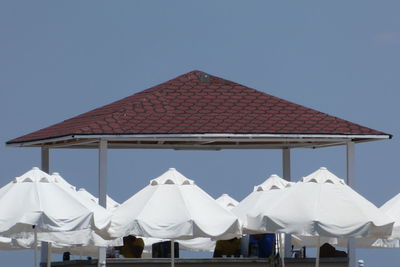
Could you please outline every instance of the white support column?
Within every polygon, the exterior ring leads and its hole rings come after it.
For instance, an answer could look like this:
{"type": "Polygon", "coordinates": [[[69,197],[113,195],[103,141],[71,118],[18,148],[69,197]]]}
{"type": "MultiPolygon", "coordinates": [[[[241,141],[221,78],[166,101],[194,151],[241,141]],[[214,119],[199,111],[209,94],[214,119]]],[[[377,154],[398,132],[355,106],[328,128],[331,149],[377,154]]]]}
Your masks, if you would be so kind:
{"type": "Polygon", "coordinates": [[[49,173],[50,170],[49,165],[49,148],[45,147],[42,147],[41,150],[41,170],[47,173],[49,173]]]}
{"type": "MultiPolygon", "coordinates": [[[[346,163],[347,169],[346,167],[347,175],[347,183],[350,187],[354,189],[356,183],[355,182],[355,143],[353,142],[348,142],[346,148],[346,163]]],[[[348,242],[348,267],[356,267],[356,259],[355,240],[354,238],[350,238],[348,242]]]]}
{"type": "Polygon", "coordinates": [[[99,200],[99,205],[105,208],[106,208],[106,204],[107,184],[107,140],[102,139],[100,140],[99,149],[99,200]]]}
{"type": "MultiPolygon", "coordinates": [[[[99,201],[99,205],[104,206],[102,207],[106,208],[107,183],[107,140],[101,139],[100,138],[99,147],[99,179],[98,183],[99,187],[99,191],[98,195],[99,201]]],[[[98,267],[105,267],[106,265],[106,248],[104,247],[100,247],[99,249],[98,262],[98,267]]]]}
{"type": "MultiPolygon", "coordinates": [[[[45,147],[41,147],[41,170],[47,173],[51,172],[50,171],[49,156],[49,148],[45,147]]],[[[49,255],[49,247],[48,249],[49,243],[47,242],[41,242],[41,257],[40,262],[45,263],[51,262],[51,257],[49,255]]]]}
{"type": "Polygon", "coordinates": [[[283,172],[283,176],[282,178],[288,181],[291,181],[291,164],[290,149],[286,148],[285,147],[282,151],[282,162],[283,172]]]}
{"type": "MultiPolygon", "coordinates": [[[[282,160],[283,176],[282,178],[288,181],[291,181],[291,163],[290,150],[289,148],[286,148],[282,149],[282,160]]],[[[291,235],[289,235],[285,234],[285,238],[284,242],[285,246],[284,249],[284,253],[285,257],[291,257],[292,251],[291,235]]]]}

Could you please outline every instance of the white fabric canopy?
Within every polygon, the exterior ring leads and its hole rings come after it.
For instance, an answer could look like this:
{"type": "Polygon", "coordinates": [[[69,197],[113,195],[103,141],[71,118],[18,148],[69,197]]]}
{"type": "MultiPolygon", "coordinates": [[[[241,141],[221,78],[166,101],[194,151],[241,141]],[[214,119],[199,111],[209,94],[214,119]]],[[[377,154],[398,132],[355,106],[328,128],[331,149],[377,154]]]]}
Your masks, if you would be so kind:
{"type": "MultiPolygon", "coordinates": [[[[276,199],[282,195],[284,189],[291,187],[293,183],[287,181],[281,178],[278,175],[274,174],[268,178],[261,184],[254,187],[253,191],[236,206],[232,211],[235,215],[239,217],[240,221],[245,225],[247,221],[247,213],[251,210],[256,206],[267,206],[272,204],[276,199]]],[[[248,229],[244,229],[244,232],[251,233],[253,231],[245,231],[248,229]]]]}
{"type": "MultiPolygon", "coordinates": [[[[95,197],[90,193],[83,188],[81,188],[77,191],[78,195],[79,195],[87,199],[89,199],[95,203],[98,204],[98,198],[95,197]]],[[[107,195],[106,198],[106,209],[111,212],[117,208],[120,204],[107,195]]]]}
{"type": "MultiPolygon", "coordinates": [[[[394,223],[392,234],[387,238],[383,239],[365,238],[361,238],[356,241],[356,246],[362,248],[400,248],[400,194],[397,194],[396,196],[389,200],[383,205],[379,209],[384,213],[391,219],[395,222],[394,223]]],[[[345,245],[345,241],[340,239],[337,241],[339,247],[345,245]]]]}
{"type": "Polygon", "coordinates": [[[380,210],[386,214],[388,216],[395,221],[392,233],[390,237],[388,238],[393,239],[400,239],[400,194],[397,194],[397,195],[388,201],[383,205],[381,206],[380,210]]]}
{"type": "MultiPolygon", "coordinates": [[[[89,256],[98,256],[98,247],[120,246],[123,245],[122,238],[111,240],[104,240],[93,231],[85,229],[71,232],[73,233],[60,232],[62,233],[54,232],[50,233],[42,232],[37,233],[38,240],[42,240],[51,241],[51,251],[54,253],[62,253],[67,251],[74,255],[89,256]],[[73,244],[67,241],[74,237],[79,236],[79,242],[73,242],[73,244]]],[[[59,173],[53,173],[51,176],[54,182],[63,187],[76,198],[76,200],[89,209],[93,211],[95,217],[98,216],[100,221],[107,220],[101,224],[107,223],[109,214],[103,217],[104,209],[102,208],[98,209],[97,200],[96,198],[84,189],[76,191],[76,187],[68,183],[65,179],[61,177],[59,173]]],[[[34,246],[40,247],[41,243],[35,244],[34,235],[29,233],[15,235],[19,238],[0,237],[0,249],[4,250],[31,249],[36,247],[34,246]]],[[[119,204],[109,197],[107,199],[110,210],[114,209],[119,204]]],[[[57,198],[52,200],[57,202],[57,198]]]]}
{"type": "MultiPolygon", "coordinates": [[[[293,186],[287,189],[279,198],[274,201],[273,205],[257,205],[248,211],[247,222],[245,228],[251,231],[270,232],[278,232],[308,236],[339,237],[384,237],[390,235],[393,227],[393,221],[382,213],[379,209],[348,186],[343,181],[330,172],[325,168],[322,168],[304,178],[293,186]]],[[[259,203],[269,203],[260,199],[259,203]]]]}
{"type": "MultiPolygon", "coordinates": [[[[294,185],[286,189],[271,202],[270,195],[260,197],[257,205],[250,209],[247,214],[247,220],[244,225],[244,229],[251,232],[270,233],[282,233],[295,235],[306,240],[315,240],[310,237],[316,237],[316,244],[318,248],[325,242],[330,242],[333,238],[366,237],[381,238],[390,235],[393,227],[393,222],[371,203],[345,184],[343,180],[337,177],[325,168],[320,168],[294,185]]],[[[319,249],[317,249],[316,262],[315,266],[319,266],[319,249]]]]}
{"type": "Polygon", "coordinates": [[[231,210],[239,204],[239,202],[234,199],[230,196],[227,194],[225,193],[216,199],[217,203],[218,203],[223,207],[229,210],[231,210]]]}
{"type": "Polygon", "coordinates": [[[101,207],[97,205],[90,208],[77,198],[76,193],[66,187],[60,179],[56,176],[51,176],[42,171],[37,168],[33,169],[18,177],[0,189],[0,229],[0,236],[14,238],[20,240],[33,240],[34,232],[32,226],[35,226],[35,230],[39,241],[51,242],[55,242],[68,245],[79,244],[86,244],[90,242],[92,229],[97,230],[106,226],[109,221],[109,214],[101,207]]]}
{"type": "Polygon", "coordinates": [[[172,168],[158,178],[151,180],[149,185],[144,188],[122,204],[113,213],[110,226],[107,230],[106,234],[110,237],[123,237],[131,234],[137,236],[179,240],[188,239],[192,239],[198,237],[208,237],[218,239],[227,239],[240,236],[240,225],[237,217],[222,207],[211,197],[197,186],[193,181],[188,179],[176,170],[172,168]]]}
{"type": "MultiPolygon", "coordinates": [[[[51,243],[51,253],[57,253],[61,254],[68,251],[71,255],[86,256],[91,256],[95,257],[98,256],[98,247],[94,245],[90,245],[86,244],[86,245],[79,244],[75,245],[55,243],[51,243]]],[[[33,235],[28,238],[19,238],[19,239],[4,237],[0,237],[0,250],[15,250],[34,249],[35,247],[33,235]]],[[[114,246],[121,246],[123,242],[116,242],[114,246]]],[[[37,248],[41,248],[41,242],[37,243],[37,248]]]]}
{"type": "MultiPolygon", "coordinates": [[[[285,180],[281,178],[277,174],[273,174],[268,178],[261,184],[254,187],[253,191],[234,208],[233,207],[232,211],[235,215],[239,217],[241,223],[245,225],[247,222],[247,213],[251,210],[256,206],[263,206],[272,205],[274,201],[280,197],[286,189],[290,187],[294,184],[285,180]]],[[[284,260],[283,239],[279,238],[277,240],[281,240],[278,245],[279,245],[279,253],[282,258],[282,262],[284,267],[284,260]]],[[[243,232],[248,234],[257,233],[259,231],[251,231],[247,229],[243,229],[243,232]]]]}
{"type": "MultiPolygon", "coordinates": [[[[110,212],[104,212],[104,208],[98,205],[98,199],[91,194],[83,188],[76,190],[76,187],[70,184],[57,172],[50,175],[63,186],[67,188],[76,199],[89,210],[93,212],[95,224],[99,226],[99,228],[105,228],[109,222],[110,217],[112,212],[119,204],[107,195],[107,208],[106,210],[110,212]]],[[[94,255],[94,252],[97,251],[98,247],[102,247],[119,246],[124,244],[122,238],[111,240],[105,240],[98,235],[95,231],[90,231],[89,237],[87,239],[85,243],[79,244],[78,249],[74,249],[74,247],[64,243],[59,242],[55,244],[53,244],[56,249],[59,248],[69,247],[70,253],[78,252],[82,255],[94,255]]]]}
{"type": "Polygon", "coordinates": [[[376,248],[400,248],[400,194],[397,194],[396,196],[389,200],[383,205],[379,209],[395,222],[394,223],[392,234],[388,238],[384,239],[370,240],[372,239],[360,239],[357,243],[358,247],[371,248],[369,247],[376,248]]]}
{"type": "MultiPolygon", "coordinates": [[[[179,249],[182,250],[198,252],[213,252],[215,248],[216,241],[209,238],[200,237],[192,239],[184,240],[176,240],[179,244],[179,249]]],[[[217,197],[216,202],[221,205],[224,209],[230,210],[238,204],[239,202],[234,199],[227,194],[222,194],[218,199],[217,197]]],[[[144,238],[145,248],[145,252],[150,252],[152,244],[157,242],[166,241],[165,239],[149,238],[144,238]]]]}
{"type": "MultiPolygon", "coordinates": [[[[208,238],[195,238],[188,240],[178,240],[180,250],[195,251],[195,252],[204,251],[208,252],[214,250],[215,245],[215,241],[208,238]]],[[[97,251],[96,247],[90,246],[80,246],[78,247],[73,247],[68,251],[72,254],[92,256],[97,256],[97,251]]],[[[165,239],[149,238],[143,237],[145,245],[144,252],[151,253],[152,244],[159,242],[166,241],[165,239]]],[[[83,188],[81,188],[76,192],[80,195],[98,204],[98,198],[94,197],[93,195],[83,188]]],[[[107,205],[106,209],[112,212],[121,205],[113,199],[107,195],[107,205]]],[[[122,246],[123,244],[122,238],[118,238],[110,245],[115,246],[122,246]]],[[[57,247],[55,250],[57,251],[57,247]]]]}
{"type": "Polygon", "coordinates": [[[28,249],[32,248],[30,245],[26,244],[25,240],[19,240],[7,237],[1,237],[0,235],[0,250],[15,250],[24,249],[28,249]]]}

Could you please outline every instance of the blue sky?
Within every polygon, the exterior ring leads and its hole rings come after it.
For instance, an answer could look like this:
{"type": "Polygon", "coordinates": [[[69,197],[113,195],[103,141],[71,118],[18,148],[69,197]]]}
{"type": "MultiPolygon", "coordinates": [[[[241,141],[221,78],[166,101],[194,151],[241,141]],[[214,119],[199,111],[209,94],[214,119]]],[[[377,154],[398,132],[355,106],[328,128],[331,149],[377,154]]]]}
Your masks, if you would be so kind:
{"type": "MultiPolygon", "coordinates": [[[[3,144],[8,140],[53,124],[132,94],[192,70],[198,69],[309,107],[394,135],[392,140],[375,142],[356,145],[356,190],[378,206],[400,192],[400,184],[398,170],[400,144],[398,140],[399,128],[400,70],[400,3],[396,1],[235,1],[231,0],[209,1],[52,1],[4,0],[0,3],[0,116],[2,124],[0,138],[0,186],[35,166],[40,166],[40,150],[31,148],[10,148],[3,144]]],[[[118,201],[124,201],[169,167],[175,167],[214,197],[226,192],[239,201],[273,172],[281,175],[281,152],[272,150],[225,151],[209,152],[143,150],[114,150],[109,152],[109,194],[118,201]]],[[[71,150],[51,151],[51,170],[60,172],[68,181],[97,194],[97,151],[71,150]]],[[[294,181],[324,165],[343,178],[345,174],[345,148],[339,147],[314,150],[296,150],[292,152],[292,172],[294,181]]],[[[399,259],[398,250],[357,250],[357,257],[365,260],[367,266],[395,266],[399,259]]],[[[22,252],[0,252],[0,259],[4,265],[25,266],[32,261],[32,251],[22,252]]]]}

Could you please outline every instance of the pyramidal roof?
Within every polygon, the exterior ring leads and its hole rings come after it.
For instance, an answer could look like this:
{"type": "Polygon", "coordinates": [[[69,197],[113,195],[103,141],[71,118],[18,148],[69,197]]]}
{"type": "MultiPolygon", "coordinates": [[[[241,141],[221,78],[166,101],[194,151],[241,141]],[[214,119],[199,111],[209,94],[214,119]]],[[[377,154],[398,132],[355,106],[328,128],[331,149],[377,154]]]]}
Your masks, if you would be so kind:
{"type": "Polygon", "coordinates": [[[87,112],[54,125],[8,141],[7,144],[16,144],[67,137],[104,136],[151,135],[221,134],[248,134],[293,135],[297,134],[316,135],[345,135],[372,136],[383,135],[390,139],[390,135],[296,104],[234,82],[230,81],[196,70],[177,77],[173,79],[110,104],[87,112]]]}

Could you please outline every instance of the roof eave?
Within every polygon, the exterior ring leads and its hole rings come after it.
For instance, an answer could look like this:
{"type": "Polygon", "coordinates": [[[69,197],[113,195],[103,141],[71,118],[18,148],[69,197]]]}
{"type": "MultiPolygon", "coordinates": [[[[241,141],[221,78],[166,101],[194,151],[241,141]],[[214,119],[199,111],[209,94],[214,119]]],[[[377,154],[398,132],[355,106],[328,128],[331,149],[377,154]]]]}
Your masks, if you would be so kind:
{"type": "Polygon", "coordinates": [[[110,145],[110,148],[153,148],[180,149],[191,149],[192,147],[182,143],[187,142],[194,142],[194,149],[198,149],[200,143],[204,149],[206,147],[213,149],[213,142],[226,142],[227,146],[215,145],[216,149],[232,148],[246,148],[245,143],[248,149],[257,148],[257,145],[248,146],[253,143],[265,142],[265,144],[260,144],[259,148],[281,148],[293,146],[294,147],[310,147],[314,148],[319,147],[342,145],[350,141],[358,143],[382,140],[392,138],[391,134],[371,135],[367,135],[353,134],[349,135],[333,134],[236,134],[214,133],[207,133],[203,134],[126,134],[120,135],[116,134],[96,135],[72,135],[22,142],[7,142],[6,145],[13,147],[38,147],[61,148],[94,148],[99,139],[105,139],[111,142],[118,142],[118,145],[114,146],[110,145]],[[144,145],[139,142],[157,141],[157,145],[144,145]],[[178,142],[172,146],[164,145],[164,142],[178,142]],[[269,142],[274,143],[269,147],[267,144],[269,142]],[[136,145],[131,145],[135,141],[139,143],[136,145]],[[130,144],[125,147],[124,144],[130,144]]]}

